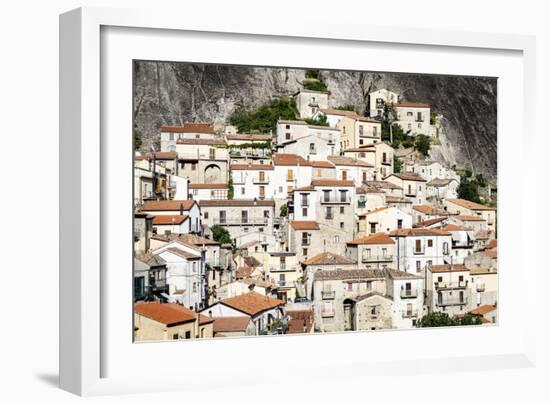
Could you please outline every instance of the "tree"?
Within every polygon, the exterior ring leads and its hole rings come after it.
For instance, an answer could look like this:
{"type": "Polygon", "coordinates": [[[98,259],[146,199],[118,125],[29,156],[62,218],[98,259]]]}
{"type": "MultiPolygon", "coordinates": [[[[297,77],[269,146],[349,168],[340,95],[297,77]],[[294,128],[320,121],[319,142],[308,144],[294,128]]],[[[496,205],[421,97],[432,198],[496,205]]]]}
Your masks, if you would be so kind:
{"type": "Polygon", "coordinates": [[[308,80],[303,80],[302,84],[304,88],[309,90],[314,91],[326,92],[328,89],[326,85],[323,81],[310,79],[308,80]]]}
{"type": "Polygon", "coordinates": [[[481,324],[480,316],[468,314],[460,317],[450,317],[447,313],[441,312],[434,312],[429,314],[422,317],[417,323],[417,327],[433,327],[454,326],[477,325],[481,324]]]}
{"type": "Polygon", "coordinates": [[[305,78],[308,79],[319,79],[319,70],[313,70],[309,69],[311,70],[306,70],[305,74],[305,78]]]}
{"type": "Polygon", "coordinates": [[[426,157],[429,155],[429,151],[431,147],[431,142],[429,137],[423,134],[418,134],[415,138],[414,145],[414,149],[421,153],[422,155],[426,157]]]}
{"type": "Polygon", "coordinates": [[[401,172],[403,163],[402,163],[401,159],[394,155],[393,159],[394,173],[398,173],[401,172]]]}
{"type": "Polygon", "coordinates": [[[218,242],[222,244],[233,244],[229,231],[225,228],[219,225],[214,225],[209,229],[211,229],[213,236],[214,241],[218,242]]]}
{"type": "Polygon", "coordinates": [[[485,187],[487,186],[487,182],[482,173],[475,175],[475,180],[478,186],[481,187],[485,187]]]}
{"type": "Polygon", "coordinates": [[[238,131],[242,133],[249,133],[254,132],[267,133],[276,130],[276,124],[279,119],[290,120],[295,120],[297,117],[297,111],[295,103],[293,99],[283,98],[281,99],[275,99],[253,111],[237,110],[230,117],[230,123],[237,127],[238,131]]]}
{"type": "Polygon", "coordinates": [[[229,172],[228,187],[228,191],[227,196],[228,200],[232,200],[234,196],[234,187],[232,177],[232,173],[230,170],[229,172]]]}
{"type": "Polygon", "coordinates": [[[134,150],[139,150],[143,144],[142,137],[141,133],[136,129],[134,129],[133,132],[133,140],[134,150]]]}
{"type": "Polygon", "coordinates": [[[480,203],[480,198],[478,190],[478,186],[476,182],[470,180],[463,176],[461,182],[457,189],[458,197],[462,199],[468,200],[473,202],[480,203]]]}
{"type": "Polygon", "coordinates": [[[309,125],[325,126],[329,126],[329,123],[327,119],[326,115],[322,114],[316,119],[304,119],[306,123],[311,124],[309,125]]]}
{"type": "Polygon", "coordinates": [[[287,204],[284,204],[280,206],[280,217],[287,217],[288,215],[288,208],[287,204]]]}

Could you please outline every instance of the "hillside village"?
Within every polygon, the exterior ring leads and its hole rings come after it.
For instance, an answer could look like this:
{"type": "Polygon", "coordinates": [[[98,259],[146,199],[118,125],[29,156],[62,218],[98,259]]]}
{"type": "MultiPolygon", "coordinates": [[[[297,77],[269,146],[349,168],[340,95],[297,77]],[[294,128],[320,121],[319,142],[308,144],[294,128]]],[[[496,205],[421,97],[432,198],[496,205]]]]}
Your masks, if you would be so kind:
{"type": "Polygon", "coordinates": [[[289,100],[297,115],[292,119],[277,119],[271,132],[242,132],[237,124],[190,123],[160,127],[160,150],[136,151],[134,161],[134,333],[136,341],[390,329],[463,324],[489,324],[497,322],[497,239],[496,209],[490,199],[473,201],[458,197],[461,185],[474,183],[455,168],[430,160],[425,150],[396,144],[395,138],[406,133],[404,143],[424,139],[436,145],[440,121],[427,103],[402,101],[399,94],[382,88],[369,94],[368,109],[359,113],[352,106],[338,107],[331,104],[330,93],[320,85],[306,85],[289,100]]]}

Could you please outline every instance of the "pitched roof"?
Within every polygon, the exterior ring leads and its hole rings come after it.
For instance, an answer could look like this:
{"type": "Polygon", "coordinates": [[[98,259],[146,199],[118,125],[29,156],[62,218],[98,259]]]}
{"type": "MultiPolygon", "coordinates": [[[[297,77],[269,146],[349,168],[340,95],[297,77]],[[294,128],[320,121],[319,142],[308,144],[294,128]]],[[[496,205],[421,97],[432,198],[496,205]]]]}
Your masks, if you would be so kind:
{"type": "Polygon", "coordinates": [[[183,139],[178,139],[176,143],[178,144],[197,145],[225,145],[226,141],[221,138],[217,139],[193,138],[195,139],[181,138],[183,139]]]}
{"type": "Polygon", "coordinates": [[[189,309],[174,303],[158,303],[141,303],[133,305],[135,313],[153,320],[164,324],[168,326],[173,326],[189,322],[195,321],[195,313],[189,309]]]}
{"type": "Polygon", "coordinates": [[[392,269],[387,268],[386,270],[388,274],[392,279],[399,280],[403,280],[412,279],[410,280],[417,279],[423,279],[423,277],[410,273],[404,271],[400,271],[392,269]]]}
{"type": "Polygon", "coordinates": [[[287,310],[286,312],[289,319],[287,329],[287,334],[309,333],[313,326],[313,311],[310,309],[306,309],[302,310],[287,310]]]}
{"type": "Polygon", "coordinates": [[[169,151],[165,152],[155,152],[154,155],[155,159],[160,160],[169,160],[176,159],[177,157],[177,152],[173,151],[169,151]]]}
{"type": "Polygon", "coordinates": [[[251,207],[255,206],[274,207],[276,203],[272,200],[265,200],[243,199],[242,200],[236,199],[232,199],[230,200],[201,200],[198,202],[200,207],[213,207],[217,206],[240,207],[238,206],[244,207],[248,206],[251,207]]]}
{"type": "Polygon", "coordinates": [[[344,116],[355,116],[357,112],[353,111],[343,110],[331,108],[327,108],[325,109],[320,109],[319,111],[325,114],[331,115],[344,116]]]}
{"type": "Polygon", "coordinates": [[[436,229],[418,228],[405,228],[403,229],[397,229],[389,232],[389,236],[401,237],[414,236],[443,236],[448,235],[448,236],[452,235],[448,232],[436,229]]]}
{"type": "Polygon", "coordinates": [[[227,317],[213,317],[214,321],[213,328],[214,332],[229,332],[227,333],[236,332],[242,332],[246,330],[250,322],[250,317],[246,316],[229,316],[227,317]]]}
{"type": "Polygon", "coordinates": [[[355,187],[354,182],[350,180],[346,180],[324,179],[316,179],[311,181],[311,185],[314,186],[318,187],[329,186],[350,187],[355,187]]]}
{"type": "Polygon", "coordinates": [[[434,273],[452,272],[457,271],[469,271],[469,269],[463,264],[443,264],[441,265],[434,265],[428,266],[428,270],[429,270],[434,273]]]}
{"type": "Polygon", "coordinates": [[[381,293],[376,291],[371,291],[357,297],[356,300],[357,302],[361,301],[374,297],[381,297],[390,300],[392,300],[392,298],[381,293]]]}
{"type": "Polygon", "coordinates": [[[303,263],[307,265],[337,265],[344,264],[346,265],[355,264],[356,262],[345,257],[328,252],[325,252],[318,254],[307,259],[303,263]]]}
{"type": "Polygon", "coordinates": [[[439,223],[448,219],[447,217],[439,217],[422,221],[421,221],[413,225],[414,228],[421,228],[431,226],[431,225],[439,223]]]}
{"type": "Polygon", "coordinates": [[[281,300],[262,295],[253,291],[247,293],[221,300],[220,303],[252,316],[262,312],[285,304],[285,302],[281,300]]]}
{"type": "Polygon", "coordinates": [[[179,211],[182,205],[184,211],[190,210],[193,205],[195,204],[195,200],[150,200],[144,202],[140,207],[140,211],[179,211]]]}
{"type": "Polygon", "coordinates": [[[231,170],[272,170],[274,169],[273,165],[269,164],[258,164],[248,163],[246,164],[231,164],[230,167],[231,170]]]}
{"type": "Polygon", "coordinates": [[[254,267],[242,266],[237,268],[235,273],[236,277],[236,279],[242,279],[251,276],[254,271],[254,267]]]}
{"type": "Polygon", "coordinates": [[[190,188],[188,189],[225,189],[229,186],[225,183],[190,183],[188,187],[190,188]]]}
{"type": "Polygon", "coordinates": [[[477,221],[481,222],[482,221],[486,221],[483,217],[474,215],[459,215],[455,216],[455,218],[461,221],[477,221]]]}
{"type": "Polygon", "coordinates": [[[359,216],[361,217],[377,213],[381,211],[383,211],[389,208],[390,207],[386,206],[384,207],[380,207],[375,209],[358,215],[359,216]]]}
{"type": "Polygon", "coordinates": [[[469,313],[475,315],[484,315],[497,309],[496,308],[496,307],[492,305],[482,305],[470,311],[469,313]]]}
{"type": "Polygon", "coordinates": [[[162,215],[154,216],[152,223],[154,225],[178,225],[182,223],[190,217],[186,214],[182,215],[162,215]]]}
{"type": "Polygon", "coordinates": [[[373,167],[375,166],[364,161],[353,158],[341,156],[328,156],[327,159],[336,165],[350,166],[367,167],[373,167]]]}
{"type": "Polygon", "coordinates": [[[497,208],[487,206],[477,203],[463,199],[447,199],[447,202],[455,204],[468,209],[476,211],[476,210],[491,211],[497,210],[495,209],[497,208]]]}
{"type": "Polygon", "coordinates": [[[412,205],[412,201],[405,197],[396,196],[392,195],[387,195],[385,196],[387,204],[388,203],[411,203],[412,205]]]}
{"type": "Polygon", "coordinates": [[[450,182],[455,181],[456,183],[456,179],[446,179],[434,178],[426,184],[427,186],[440,187],[448,185],[450,182]]]}
{"type": "Polygon", "coordinates": [[[250,267],[257,267],[262,266],[261,262],[253,256],[244,256],[243,259],[246,265],[250,267]]]}
{"type": "Polygon", "coordinates": [[[398,190],[403,188],[393,183],[385,181],[367,181],[363,183],[365,186],[370,187],[382,189],[387,189],[391,190],[396,189],[398,190]]]}
{"type": "Polygon", "coordinates": [[[309,162],[302,157],[298,155],[294,154],[280,153],[276,153],[272,155],[272,158],[274,165],[289,166],[301,165],[302,166],[310,166],[309,162]]]}
{"type": "Polygon", "coordinates": [[[395,241],[387,235],[383,233],[377,233],[368,236],[357,238],[351,241],[347,242],[348,245],[362,245],[383,244],[395,244],[395,241]]]}
{"type": "Polygon", "coordinates": [[[485,247],[485,250],[488,250],[493,249],[497,247],[497,241],[496,239],[492,239],[485,247]]]}
{"type": "Polygon", "coordinates": [[[289,223],[294,230],[318,230],[320,229],[319,224],[315,221],[290,221],[289,223]]]}
{"type": "Polygon", "coordinates": [[[448,224],[445,226],[440,228],[441,230],[446,231],[471,231],[472,229],[468,227],[456,225],[454,224],[448,224]]]}
{"type": "Polygon", "coordinates": [[[153,253],[148,253],[144,254],[139,254],[135,256],[135,260],[136,259],[150,267],[157,266],[162,266],[166,264],[165,260],[160,257],[160,256],[152,254],[153,253]]]}
{"type": "Polygon", "coordinates": [[[395,106],[398,107],[407,107],[426,108],[430,108],[430,106],[428,103],[416,102],[400,102],[395,106]]]}
{"type": "Polygon", "coordinates": [[[151,236],[151,240],[152,239],[158,240],[166,242],[175,241],[196,246],[209,245],[220,245],[220,243],[215,241],[211,239],[206,238],[193,234],[178,234],[172,233],[170,234],[155,234],[151,236]]]}
{"type": "Polygon", "coordinates": [[[449,212],[444,210],[439,209],[429,205],[413,205],[413,209],[423,214],[430,215],[441,215],[446,216],[451,215],[453,214],[449,212]]]}
{"type": "Polygon", "coordinates": [[[488,240],[490,237],[490,231],[486,230],[480,230],[475,234],[475,238],[478,240],[488,240]]]}
{"type": "Polygon", "coordinates": [[[426,182],[426,180],[422,176],[417,173],[409,172],[403,172],[401,173],[395,173],[388,176],[389,177],[394,176],[402,180],[411,181],[415,181],[426,182]]]}
{"type": "Polygon", "coordinates": [[[383,270],[373,269],[355,269],[349,270],[327,270],[319,271],[314,273],[314,280],[318,281],[321,280],[359,280],[376,279],[380,279],[384,278],[384,274],[383,270]]]}
{"type": "MultiPolygon", "coordinates": [[[[330,168],[334,169],[335,167],[331,162],[327,161],[310,161],[310,165],[313,167],[320,168],[330,168]]],[[[329,158],[330,160],[330,157],[329,158]]]]}
{"type": "Polygon", "coordinates": [[[194,254],[189,252],[184,251],[176,247],[169,247],[171,248],[167,248],[163,251],[168,251],[170,252],[186,259],[200,259],[200,256],[194,254]]]}
{"type": "Polygon", "coordinates": [[[262,141],[264,142],[273,140],[272,139],[272,135],[270,134],[250,134],[238,133],[236,134],[227,134],[226,136],[227,140],[233,140],[254,141],[262,141]]]}
{"type": "Polygon", "coordinates": [[[208,123],[186,123],[182,126],[170,126],[164,125],[160,127],[161,132],[192,133],[199,133],[214,134],[215,132],[212,126],[208,123]]]}

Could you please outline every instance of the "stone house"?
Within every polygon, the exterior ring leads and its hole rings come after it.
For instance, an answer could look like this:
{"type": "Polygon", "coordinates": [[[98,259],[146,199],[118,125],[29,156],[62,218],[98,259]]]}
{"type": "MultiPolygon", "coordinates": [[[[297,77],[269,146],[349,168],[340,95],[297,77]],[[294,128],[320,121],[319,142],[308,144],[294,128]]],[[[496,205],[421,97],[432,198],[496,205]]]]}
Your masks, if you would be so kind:
{"type": "Polygon", "coordinates": [[[162,294],[166,294],[169,292],[166,280],[167,275],[166,274],[167,270],[166,263],[162,258],[148,253],[137,255],[134,259],[134,267],[133,271],[134,277],[134,301],[153,300],[162,298],[162,294]]]}
{"type": "Polygon", "coordinates": [[[148,252],[151,248],[151,244],[150,239],[153,234],[153,230],[152,221],[154,216],[146,213],[140,212],[134,212],[134,253],[139,254],[143,254],[148,252]]]}
{"type": "Polygon", "coordinates": [[[318,251],[323,250],[323,240],[319,224],[313,220],[294,220],[289,221],[288,232],[288,243],[289,251],[295,253],[298,261],[302,261],[307,259],[318,251]]]}
{"type": "Polygon", "coordinates": [[[227,183],[228,175],[228,167],[229,155],[226,142],[222,137],[212,139],[208,138],[183,138],[176,141],[176,151],[178,154],[178,176],[189,179],[191,183],[227,183]]]}
{"type": "Polygon", "coordinates": [[[374,234],[379,232],[383,232],[387,233],[394,230],[404,228],[412,228],[412,215],[407,213],[393,206],[390,207],[381,207],[373,210],[358,214],[358,225],[359,231],[358,235],[362,236],[370,234],[374,234]]]}
{"type": "MultiPolygon", "coordinates": [[[[307,125],[305,135],[289,140],[285,140],[282,144],[278,144],[276,147],[278,153],[296,154],[302,156],[309,161],[325,161],[330,156],[335,156],[340,154],[340,133],[339,129],[323,126],[311,125],[307,125]]],[[[299,127],[303,127],[301,124],[299,127]]]]}
{"type": "Polygon", "coordinates": [[[416,102],[399,102],[395,107],[396,117],[397,119],[395,123],[399,125],[406,133],[410,133],[412,135],[423,134],[429,136],[434,136],[436,132],[430,123],[430,105],[426,103],[416,102]]]}
{"type": "Polygon", "coordinates": [[[170,216],[180,215],[183,216],[187,214],[189,222],[189,231],[192,233],[202,233],[201,210],[196,201],[192,200],[151,200],[146,202],[139,208],[140,212],[149,214],[155,216],[163,215],[170,216]]]}
{"type": "Polygon", "coordinates": [[[188,185],[189,193],[189,198],[196,201],[205,200],[223,200],[227,199],[228,195],[228,185],[225,183],[191,183],[188,185]]]}
{"type": "Polygon", "coordinates": [[[465,265],[445,264],[436,264],[427,267],[426,274],[426,304],[429,313],[434,312],[444,312],[451,316],[463,314],[468,311],[471,301],[470,271],[465,265]]]}
{"type": "Polygon", "coordinates": [[[335,126],[341,131],[340,138],[340,148],[344,150],[368,145],[381,142],[381,122],[370,118],[357,115],[345,115],[335,126]]]}
{"type": "Polygon", "coordinates": [[[441,164],[440,162],[428,160],[416,160],[414,161],[404,161],[403,168],[405,172],[417,173],[428,181],[436,179],[453,179],[459,182],[461,177],[453,170],[441,164]]]}
{"type": "Polygon", "coordinates": [[[375,292],[384,295],[386,290],[385,277],[383,270],[353,269],[349,270],[319,270],[313,273],[312,298],[314,309],[314,316],[315,332],[332,332],[352,330],[356,327],[356,305],[358,298],[368,293],[375,292]]]}
{"type": "Polygon", "coordinates": [[[313,294],[314,286],[315,273],[322,271],[356,270],[358,268],[357,261],[329,252],[321,252],[303,261],[302,262],[303,271],[304,275],[305,295],[309,300],[312,300],[314,296],[313,294]]]}
{"type": "Polygon", "coordinates": [[[221,300],[206,308],[202,312],[205,316],[217,318],[222,317],[249,317],[255,328],[254,334],[256,335],[284,333],[284,329],[286,320],[286,316],[284,307],[285,303],[284,301],[266,296],[253,291],[221,300]]]}
{"type": "MultiPolygon", "coordinates": [[[[383,190],[371,187],[363,184],[355,189],[355,200],[353,203],[356,217],[359,218],[362,214],[379,208],[386,207],[386,200],[385,193],[383,190]]],[[[355,232],[359,234],[360,231],[359,220],[357,220],[355,232]]]]}
{"type": "Polygon", "coordinates": [[[354,159],[349,157],[339,156],[329,156],[328,159],[336,168],[336,178],[342,180],[352,180],[357,188],[363,184],[363,183],[374,179],[375,175],[375,166],[362,160],[354,159]]]}
{"type": "Polygon", "coordinates": [[[368,108],[370,117],[382,117],[385,111],[386,104],[393,105],[397,105],[399,98],[398,94],[387,89],[379,89],[368,94],[368,108]]]}
{"type": "Polygon", "coordinates": [[[384,233],[378,233],[367,236],[360,237],[348,242],[346,248],[346,257],[351,260],[357,262],[359,269],[382,269],[394,267],[394,261],[396,257],[395,241],[384,233]]]}
{"type": "Polygon", "coordinates": [[[153,229],[153,233],[156,234],[174,233],[175,234],[186,234],[191,232],[191,227],[188,213],[181,215],[162,215],[154,216],[152,221],[153,229]]]}
{"type": "Polygon", "coordinates": [[[301,119],[312,119],[319,110],[328,108],[328,101],[329,93],[322,91],[317,91],[305,89],[302,89],[294,95],[294,98],[299,115],[301,119]]]}
{"type": "Polygon", "coordinates": [[[176,151],[176,142],[180,139],[194,139],[198,138],[209,139],[214,139],[218,138],[213,126],[207,123],[187,123],[181,126],[161,126],[160,131],[160,139],[161,151],[166,152],[171,152],[176,151]]]}
{"type": "Polygon", "coordinates": [[[233,164],[230,166],[234,189],[234,199],[257,199],[261,200],[274,198],[274,168],[272,164],[258,164],[246,163],[244,164],[233,164]]]}
{"type": "Polygon", "coordinates": [[[425,203],[426,199],[426,180],[418,174],[414,173],[394,173],[385,178],[384,180],[399,186],[403,189],[403,196],[407,198],[414,203],[419,204],[425,203]]]}
{"type": "Polygon", "coordinates": [[[476,215],[482,218],[487,221],[488,231],[496,231],[496,208],[487,206],[477,203],[462,199],[446,199],[445,203],[447,211],[454,213],[458,215],[476,215]]]}
{"type": "Polygon", "coordinates": [[[375,171],[374,180],[379,181],[394,173],[394,157],[395,151],[391,146],[383,142],[378,142],[371,144],[353,148],[343,149],[344,156],[350,157],[364,161],[375,166],[375,171]]]}
{"type": "Polygon", "coordinates": [[[388,234],[396,243],[396,270],[408,272],[424,277],[427,269],[433,265],[441,265],[450,261],[450,257],[452,241],[451,234],[446,231],[421,228],[406,228],[392,231],[388,234]]]}
{"type": "Polygon", "coordinates": [[[435,199],[436,201],[440,201],[444,199],[452,198],[456,198],[458,194],[458,190],[459,182],[455,179],[443,179],[435,178],[426,183],[427,194],[426,192],[427,199],[435,199]]]}
{"type": "Polygon", "coordinates": [[[390,297],[376,291],[372,291],[358,297],[355,301],[353,308],[352,306],[354,324],[351,330],[370,330],[391,329],[393,321],[393,301],[390,297]]]}
{"type": "Polygon", "coordinates": [[[237,239],[237,246],[240,245],[239,237],[254,233],[273,235],[273,222],[275,211],[275,204],[273,200],[256,200],[258,199],[238,200],[201,200],[199,203],[202,212],[203,222],[209,227],[216,225],[220,225],[229,231],[231,238],[237,239]]]}
{"type": "Polygon", "coordinates": [[[384,270],[387,277],[387,290],[386,295],[393,300],[392,328],[406,329],[415,327],[419,318],[423,317],[424,311],[424,279],[420,276],[405,272],[391,269],[384,270]]]}
{"type": "Polygon", "coordinates": [[[134,341],[148,341],[171,340],[202,338],[209,338],[213,337],[213,325],[214,319],[200,315],[178,304],[171,303],[167,304],[163,303],[139,303],[134,305],[134,341]]]}

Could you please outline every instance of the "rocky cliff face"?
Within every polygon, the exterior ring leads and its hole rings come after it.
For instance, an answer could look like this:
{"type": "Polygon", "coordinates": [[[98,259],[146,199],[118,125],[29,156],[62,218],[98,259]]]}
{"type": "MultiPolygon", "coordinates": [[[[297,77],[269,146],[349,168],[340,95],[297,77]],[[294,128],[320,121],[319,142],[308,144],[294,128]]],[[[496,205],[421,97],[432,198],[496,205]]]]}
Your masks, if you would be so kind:
{"type": "MultiPolygon", "coordinates": [[[[224,123],[236,108],[253,109],[271,99],[289,95],[300,89],[300,83],[304,78],[304,71],[295,69],[152,62],[135,63],[134,72],[135,87],[134,102],[135,127],[143,136],[145,148],[158,140],[160,125],[178,125],[188,122],[207,122],[224,123]]],[[[452,164],[456,163],[491,177],[496,177],[497,165],[497,79],[489,78],[383,73],[322,71],[321,74],[331,93],[330,100],[331,106],[354,104],[365,110],[368,92],[381,88],[387,88],[402,95],[401,100],[431,103],[432,110],[443,115],[440,146],[433,146],[431,158],[452,164]]]]}

